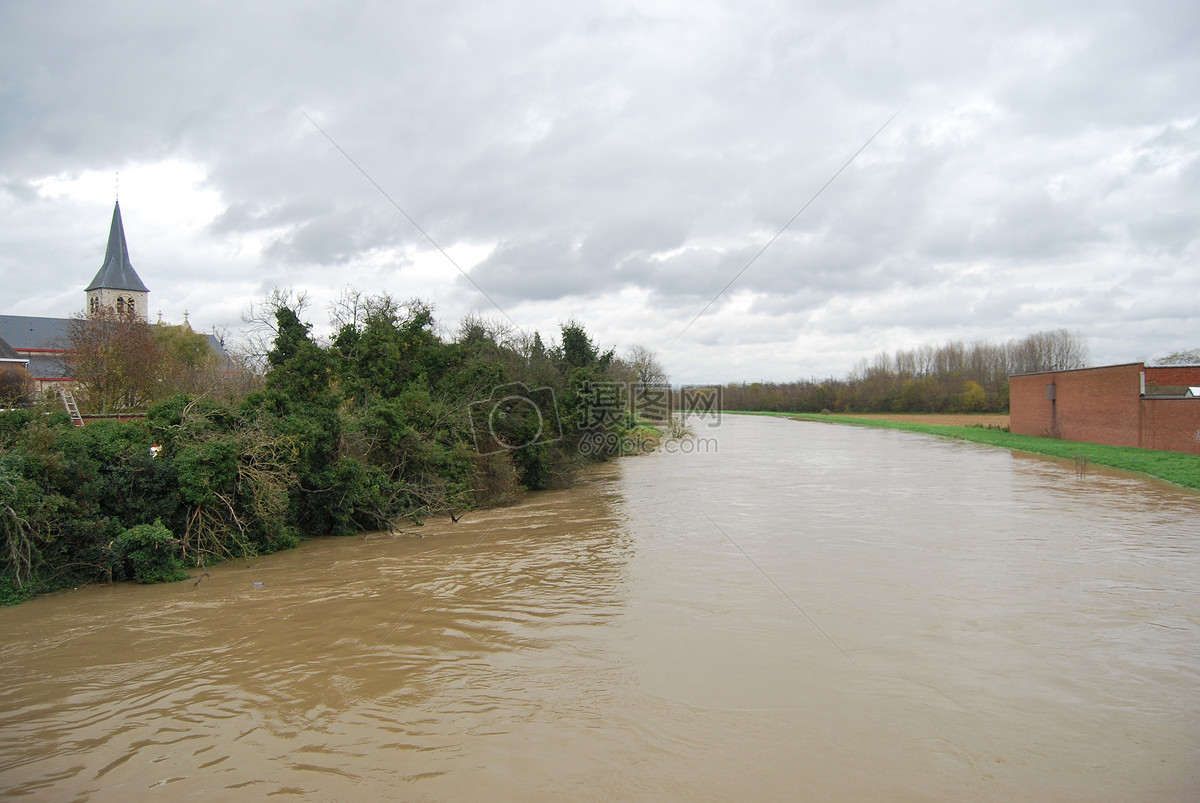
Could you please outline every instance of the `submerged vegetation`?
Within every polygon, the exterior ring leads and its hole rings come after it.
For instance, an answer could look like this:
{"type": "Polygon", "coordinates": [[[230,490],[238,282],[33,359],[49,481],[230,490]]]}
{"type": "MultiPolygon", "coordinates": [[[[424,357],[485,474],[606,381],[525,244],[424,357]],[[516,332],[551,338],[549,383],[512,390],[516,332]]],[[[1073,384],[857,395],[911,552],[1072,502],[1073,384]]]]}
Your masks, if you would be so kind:
{"type": "Polygon", "coordinates": [[[51,403],[0,413],[0,600],[10,602],[53,589],[124,579],[149,582],[179,579],[207,562],[246,557],[295,546],[306,536],[351,534],[513,501],[522,490],[566,485],[584,461],[618,453],[626,435],[644,424],[595,404],[593,387],[634,381],[634,366],[597,347],[583,327],[574,321],[563,324],[556,346],[480,319],[468,319],[453,339],[438,335],[429,305],[349,293],[334,311],[335,334],[319,343],[303,315],[302,299],[280,293],[260,316],[259,382],[222,383],[219,392],[200,393],[194,382],[179,382],[173,394],[164,393],[161,379],[140,377],[136,393],[104,385],[105,410],[129,400],[146,400],[144,421],[100,421],[80,427],[51,403]]]}

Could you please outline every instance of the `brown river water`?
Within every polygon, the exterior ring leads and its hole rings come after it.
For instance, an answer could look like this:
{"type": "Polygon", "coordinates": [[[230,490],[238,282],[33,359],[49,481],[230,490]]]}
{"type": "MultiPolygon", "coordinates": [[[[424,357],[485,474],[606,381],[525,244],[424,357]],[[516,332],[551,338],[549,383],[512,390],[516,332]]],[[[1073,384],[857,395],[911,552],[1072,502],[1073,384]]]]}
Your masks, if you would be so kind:
{"type": "Polygon", "coordinates": [[[573,489],[530,495],[523,504],[391,534],[316,540],[293,551],[216,567],[198,583],[82,588],[0,610],[0,792],[30,800],[256,800],[270,795],[319,800],[1200,800],[1200,494],[1146,479],[990,448],[907,433],[727,415],[689,448],[600,465],[573,489]]]}

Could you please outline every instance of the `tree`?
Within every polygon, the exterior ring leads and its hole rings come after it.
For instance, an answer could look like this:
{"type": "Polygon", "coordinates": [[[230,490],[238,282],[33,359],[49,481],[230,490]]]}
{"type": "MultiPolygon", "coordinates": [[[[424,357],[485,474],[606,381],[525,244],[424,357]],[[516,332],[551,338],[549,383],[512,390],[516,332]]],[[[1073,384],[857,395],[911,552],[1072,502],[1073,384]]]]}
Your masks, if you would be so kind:
{"type": "Polygon", "coordinates": [[[154,397],[162,360],[162,353],[150,325],[132,313],[119,313],[114,310],[102,308],[88,316],[77,314],[69,320],[65,337],[66,365],[69,376],[76,381],[81,392],[83,408],[93,412],[107,413],[140,409],[154,397]]]}
{"type": "Polygon", "coordinates": [[[657,353],[641,344],[636,344],[630,347],[627,359],[633,369],[635,381],[639,387],[645,388],[663,385],[668,382],[668,375],[659,360],[657,353]]]}
{"type": "Polygon", "coordinates": [[[278,333],[277,322],[277,313],[282,309],[291,309],[297,317],[303,314],[310,301],[306,293],[288,288],[274,287],[263,300],[251,306],[242,316],[242,320],[248,327],[245,333],[245,341],[241,349],[241,358],[246,365],[260,375],[268,367],[267,355],[272,349],[278,333]]]}
{"type": "Polygon", "coordinates": [[[311,324],[301,322],[296,310],[281,306],[275,313],[277,334],[273,346],[265,356],[270,369],[267,378],[267,387],[280,391],[292,401],[304,403],[319,402],[333,404],[329,396],[331,377],[331,362],[328,352],[318,346],[310,337],[311,324]]]}
{"type": "Polygon", "coordinates": [[[159,380],[160,387],[157,396],[162,397],[181,392],[190,393],[202,392],[216,385],[219,372],[218,359],[205,336],[194,331],[187,324],[181,325],[158,324],[153,329],[154,340],[160,351],[159,380]]]}
{"type": "Polygon", "coordinates": [[[981,385],[973,381],[967,381],[964,386],[963,394],[961,394],[959,407],[962,412],[981,412],[985,410],[987,406],[987,397],[986,393],[981,385]]]}
{"type": "Polygon", "coordinates": [[[1089,355],[1086,342],[1081,336],[1071,333],[1065,329],[1060,329],[1034,333],[1020,340],[1010,343],[1010,374],[1070,370],[1086,367],[1089,363],[1089,355]]]}
{"type": "Polygon", "coordinates": [[[667,374],[654,351],[642,345],[635,344],[630,348],[626,362],[632,374],[629,397],[631,401],[632,408],[631,412],[643,418],[659,421],[670,419],[672,406],[667,374]]]}
{"type": "Polygon", "coordinates": [[[583,368],[591,365],[597,360],[597,350],[583,326],[572,320],[561,326],[562,350],[563,360],[569,368],[583,368]]]}
{"type": "Polygon", "coordinates": [[[27,406],[33,402],[34,392],[34,382],[26,368],[21,365],[0,365],[0,409],[23,406],[27,406]]]}
{"type": "Polygon", "coordinates": [[[297,538],[291,531],[289,509],[289,492],[296,484],[294,466],[296,448],[289,438],[273,432],[268,422],[257,416],[238,419],[230,432],[214,433],[180,449],[175,460],[179,476],[180,495],[190,507],[186,527],[182,536],[184,555],[201,560],[207,556],[238,557],[295,545],[297,538]]]}
{"type": "Polygon", "coordinates": [[[1181,351],[1150,361],[1150,365],[1159,366],[1186,365],[1200,365],[1200,348],[1181,351]]]}

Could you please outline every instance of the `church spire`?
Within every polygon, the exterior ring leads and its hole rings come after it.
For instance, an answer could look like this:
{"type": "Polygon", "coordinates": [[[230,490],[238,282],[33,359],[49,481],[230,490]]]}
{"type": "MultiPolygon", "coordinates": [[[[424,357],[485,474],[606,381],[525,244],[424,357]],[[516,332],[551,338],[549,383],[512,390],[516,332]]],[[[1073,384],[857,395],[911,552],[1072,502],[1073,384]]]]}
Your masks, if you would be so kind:
{"type": "Polygon", "coordinates": [[[146,321],[149,291],[134,270],[130,260],[118,201],[115,205],[104,262],[95,277],[85,290],[88,314],[94,314],[103,309],[111,309],[122,315],[135,315],[146,321]]]}
{"type": "Polygon", "coordinates": [[[148,289],[134,270],[130,260],[118,201],[115,205],[105,257],[105,261],[86,291],[105,289],[112,290],[121,290],[148,293],[148,289]]]}

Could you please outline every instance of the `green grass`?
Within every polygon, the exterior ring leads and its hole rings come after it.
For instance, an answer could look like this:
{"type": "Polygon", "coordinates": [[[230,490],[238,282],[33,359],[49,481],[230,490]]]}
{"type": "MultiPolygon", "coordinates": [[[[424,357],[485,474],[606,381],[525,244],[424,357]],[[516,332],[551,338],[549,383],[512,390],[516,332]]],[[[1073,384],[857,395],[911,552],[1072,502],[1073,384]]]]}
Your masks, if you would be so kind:
{"type": "Polygon", "coordinates": [[[1114,446],[1021,435],[979,426],[951,426],[829,415],[767,412],[751,414],[784,417],[791,419],[910,431],[980,443],[1007,449],[1067,459],[1083,457],[1093,464],[1145,474],[1188,488],[1200,490],[1200,455],[1186,453],[1114,446]]]}

